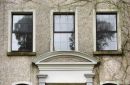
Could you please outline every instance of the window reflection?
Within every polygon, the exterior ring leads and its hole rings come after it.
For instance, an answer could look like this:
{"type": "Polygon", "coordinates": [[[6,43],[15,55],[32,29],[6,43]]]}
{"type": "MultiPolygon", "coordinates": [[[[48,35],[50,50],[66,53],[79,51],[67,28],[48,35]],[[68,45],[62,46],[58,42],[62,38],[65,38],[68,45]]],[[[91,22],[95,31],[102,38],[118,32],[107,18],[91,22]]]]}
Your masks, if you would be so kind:
{"type": "Polygon", "coordinates": [[[60,50],[65,51],[69,51],[74,50],[74,46],[75,48],[74,43],[74,34],[70,33],[55,33],[54,36],[54,41],[55,45],[54,43],[54,49],[57,51],[62,51],[60,50]]]}
{"type": "Polygon", "coordinates": [[[12,51],[32,51],[32,35],[33,27],[32,14],[26,15],[27,14],[23,15],[19,15],[21,14],[17,15],[13,14],[13,18],[12,16],[13,20],[13,24],[12,22],[13,27],[12,32],[12,51]]]}
{"type": "Polygon", "coordinates": [[[54,20],[55,20],[54,24],[55,23],[54,27],[55,25],[55,29],[53,30],[58,31],[74,31],[74,24],[73,19],[74,21],[74,16],[72,15],[55,15],[54,20]]]}
{"type": "Polygon", "coordinates": [[[57,14],[59,15],[55,14],[54,17],[54,50],[57,51],[68,51],[75,50],[75,40],[74,25],[74,15],[68,14],[70,15],[64,14],[57,14]]]}
{"type": "Polygon", "coordinates": [[[99,50],[117,50],[117,31],[116,27],[117,29],[116,22],[117,24],[116,17],[116,13],[114,14],[97,14],[96,17],[96,28],[97,26],[96,31],[96,49],[99,50]]]}

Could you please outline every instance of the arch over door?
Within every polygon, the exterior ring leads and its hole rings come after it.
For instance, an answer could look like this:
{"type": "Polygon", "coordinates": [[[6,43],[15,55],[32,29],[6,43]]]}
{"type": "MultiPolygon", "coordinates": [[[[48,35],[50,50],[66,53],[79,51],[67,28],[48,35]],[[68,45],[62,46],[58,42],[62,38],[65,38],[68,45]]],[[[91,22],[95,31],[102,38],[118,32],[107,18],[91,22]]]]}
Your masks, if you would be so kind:
{"type": "Polygon", "coordinates": [[[98,61],[99,60],[91,55],[89,55],[85,53],[73,51],[69,52],[60,51],[58,52],[51,52],[45,53],[35,58],[36,59],[32,62],[34,63],[38,66],[39,74],[38,72],[39,85],[44,85],[48,83],[52,83],[56,85],[58,85],[54,83],[63,83],[60,85],[64,84],[62,85],[71,85],[67,83],[93,83],[93,79],[94,75],[95,75],[93,71],[94,65],[96,65],[98,61]]]}

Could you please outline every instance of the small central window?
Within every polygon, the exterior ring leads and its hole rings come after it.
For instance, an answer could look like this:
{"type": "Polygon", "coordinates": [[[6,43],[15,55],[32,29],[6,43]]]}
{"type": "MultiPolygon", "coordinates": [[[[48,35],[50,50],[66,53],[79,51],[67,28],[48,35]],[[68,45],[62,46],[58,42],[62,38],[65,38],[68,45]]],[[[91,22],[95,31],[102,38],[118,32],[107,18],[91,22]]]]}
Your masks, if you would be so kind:
{"type": "Polygon", "coordinates": [[[97,51],[108,50],[108,51],[112,50],[116,50],[118,49],[117,46],[117,13],[97,13],[96,16],[96,49],[97,51]]]}
{"type": "Polygon", "coordinates": [[[53,36],[54,37],[53,40],[54,38],[53,43],[53,50],[56,51],[71,51],[75,50],[75,17],[74,13],[54,13],[53,18],[54,16],[54,25],[53,30],[54,28],[53,33],[54,31],[53,36]]]}
{"type": "Polygon", "coordinates": [[[28,12],[29,13],[23,13],[20,12],[16,13],[12,13],[12,46],[11,44],[12,48],[11,48],[14,53],[14,51],[17,52],[28,52],[26,51],[32,52],[33,48],[33,17],[32,13],[28,12]]]}

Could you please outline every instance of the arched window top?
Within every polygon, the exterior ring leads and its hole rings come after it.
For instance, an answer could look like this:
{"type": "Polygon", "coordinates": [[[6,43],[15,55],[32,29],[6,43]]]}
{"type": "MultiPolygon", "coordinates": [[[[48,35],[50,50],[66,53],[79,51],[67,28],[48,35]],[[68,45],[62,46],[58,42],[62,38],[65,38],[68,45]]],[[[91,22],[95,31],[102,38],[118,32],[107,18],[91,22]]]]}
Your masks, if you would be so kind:
{"type": "Polygon", "coordinates": [[[117,81],[103,81],[99,84],[102,85],[119,85],[119,82],[117,81]]]}
{"type": "Polygon", "coordinates": [[[11,84],[13,85],[32,85],[32,83],[30,82],[22,81],[18,81],[20,82],[15,82],[11,84]]]}
{"type": "Polygon", "coordinates": [[[29,84],[25,84],[21,83],[22,84],[15,84],[18,85],[27,85],[29,84]]]}
{"type": "Polygon", "coordinates": [[[118,84],[110,83],[106,83],[104,84],[102,85],[116,85],[118,84]]]}

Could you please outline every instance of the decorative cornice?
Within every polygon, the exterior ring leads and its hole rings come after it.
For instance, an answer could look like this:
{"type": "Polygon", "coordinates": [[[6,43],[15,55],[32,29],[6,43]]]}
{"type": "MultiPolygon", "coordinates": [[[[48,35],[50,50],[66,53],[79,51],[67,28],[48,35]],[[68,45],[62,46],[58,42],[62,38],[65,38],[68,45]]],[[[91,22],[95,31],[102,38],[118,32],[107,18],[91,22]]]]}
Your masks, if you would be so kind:
{"type": "Polygon", "coordinates": [[[46,74],[38,74],[37,77],[40,78],[47,78],[49,76],[46,74]]]}
{"type": "Polygon", "coordinates": [[[54,51],[56,52],[51,52],[45,53],[37,57],[33,62],[33,63],[38,64],[42,61],[49,58],[58,56],[62,55],[75,56],[83,58],[90,61],[94,64],[97,64],[98,61],[99,60],[91,55],[89,55],[85,53],[74,51],[54,51]]]}
{"type": "Polygon", "coordinates": [[[83,75],[87,78],[93,78],[95,74],[94,73],[92,74],[85,74],[83,75]]]}

